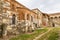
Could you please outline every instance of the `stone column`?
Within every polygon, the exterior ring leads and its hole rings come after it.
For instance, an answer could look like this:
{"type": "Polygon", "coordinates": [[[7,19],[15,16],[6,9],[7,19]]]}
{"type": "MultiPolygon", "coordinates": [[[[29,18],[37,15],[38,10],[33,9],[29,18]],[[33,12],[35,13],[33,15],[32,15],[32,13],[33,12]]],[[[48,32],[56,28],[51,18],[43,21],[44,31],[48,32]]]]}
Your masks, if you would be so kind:
{"type": "Polygon", "coordinates": [[[0,31],[1,29],[0,33],[2,34],[0,34],[3,38],[3,27],[1,26],[3,22],[3,16],[2,18],[3,10],[3,2],[5,1],[1,0],[0,1],[0,29],[1,27],[0,31]]]}
{"type": "Polygon", "coordinates": [[[27,28],[26,24],[27,18],[27,13],[25,13],[25,18],[24,23],[25,21],[25,27],[24,25],[25,32],[27,32],[27,28]]]}
{"type": "Polygon", "coordinates": [[[0,0],[0,24],[2,24],[2,20],[3,20],[2,16],[3,10],[3,5],[2,7],[3,3],[3,0],[0,0]]]}
{"type": "Polygon", "coordinates": [[[25,20],[27,20],[27,13],[23,14],[25,15],[25,20]]]}

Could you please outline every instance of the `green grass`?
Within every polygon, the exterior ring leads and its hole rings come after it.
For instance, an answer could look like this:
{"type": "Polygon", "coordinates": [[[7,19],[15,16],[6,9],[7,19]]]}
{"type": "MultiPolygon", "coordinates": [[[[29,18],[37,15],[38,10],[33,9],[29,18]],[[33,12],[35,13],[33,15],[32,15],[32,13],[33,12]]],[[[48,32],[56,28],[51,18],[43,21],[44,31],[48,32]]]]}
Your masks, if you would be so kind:
{"type": "Polygon", "coordinates": [[[44,29],[40,29],[36,30],[31,34],[20,34],[19,36],[9,39],[12,40],[32,40],[37,36],[47,31],[49,29],[46,28],[44,29]]]}
{"type": "Polygon", "coordinates": [[[44,35],[40,38],[37,40],[57,40],[58,36],[59,38],[58,32],[59,28],[55,28],[49,32],[48,33],[44,35]]]}
{"type": "Polygon", "coordinates": [[[50,34],[50,37],[49,35],[48,40],[57,40],[59,36],[58,33],[59,28],[55,28],[50,34]]]}
{"type": "Polygon", "coordinates": [[[57,32],[52,32],[49,37],[48,40],[57,40],[58,36],[59,37],[57,32]]]}

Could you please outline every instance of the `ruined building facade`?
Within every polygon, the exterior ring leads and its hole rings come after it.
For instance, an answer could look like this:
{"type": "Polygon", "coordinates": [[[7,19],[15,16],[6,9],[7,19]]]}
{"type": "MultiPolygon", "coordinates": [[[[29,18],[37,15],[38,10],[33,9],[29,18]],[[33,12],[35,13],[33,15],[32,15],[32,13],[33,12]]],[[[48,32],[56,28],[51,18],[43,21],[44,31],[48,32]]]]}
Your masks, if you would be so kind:
{"type": "Polygon", "coordinates": [[[51,27],[59,27],[60,25],[60,13],[52,13],[54,14],[49,14],[50,18],[50,23],[51,27]]]}
{"type": "Polygon", "coordinates": [[[9,32],[10,34],[12,32],[18,34],[22,32],[29,32],[33,31],[37,28],[39,28],[43,26],[49,26],[49,15],[41,12],[39,9],[35,9],[31,10],[26,7],[23,5],[19,3],[15,0],[1,0],[0,3],[1,6],[0,7],[1,11],[0,9],[0,18],[1,16],[0,21],[1,19],[0,24],[2,24],[3,23],[7,25],[6,28],[3,28],[7,30],[4,31],[4,35],[5,35],[9,32]]]}
{"type": "Polygon", "coordinates": [[[37,7],[36,9],[31,10],[34,11],[37,15],[38,23],[37,23],[39,27],[45,27],[43,26],[48,27],[49,25],[49,15],[40,11],[37,7]]]}

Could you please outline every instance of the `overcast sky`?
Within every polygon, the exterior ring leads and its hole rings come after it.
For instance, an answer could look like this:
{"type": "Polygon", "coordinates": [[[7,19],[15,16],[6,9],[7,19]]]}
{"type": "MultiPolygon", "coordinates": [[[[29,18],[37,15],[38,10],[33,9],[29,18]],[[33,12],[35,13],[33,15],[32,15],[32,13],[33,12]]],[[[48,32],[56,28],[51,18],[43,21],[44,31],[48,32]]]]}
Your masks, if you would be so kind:
{"type": "Polygon", "coordinates": [[[60,0],[15,0],[17,1],[24,5],[30,9],[39,8],[40,11],[41,9],[41,11],[49,14],[50,13],[60,12],[60,0]]]}

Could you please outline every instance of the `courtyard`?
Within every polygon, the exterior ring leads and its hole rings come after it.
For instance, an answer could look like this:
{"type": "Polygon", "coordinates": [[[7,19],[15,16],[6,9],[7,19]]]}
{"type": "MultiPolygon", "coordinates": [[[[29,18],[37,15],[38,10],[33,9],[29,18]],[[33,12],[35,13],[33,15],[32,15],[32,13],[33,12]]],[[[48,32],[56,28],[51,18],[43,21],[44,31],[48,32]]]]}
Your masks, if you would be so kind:
{"type": "MultiPolygon", "coordinates": [[[[25,6],[16,0],[1,0],[0,3],[0,40],[60,40],[60,12],[49,14],[50,13],[46,13],[42,11],[40,11],[40,9],[38,7],[33,9],[31,9],[25,6]],[[57,26],[59,27],[56,27],[57,26]]],[[[39,1],[39,3],[40,3],[40,2],[39,1]]],[[[35,6],[36,6],[36,5],[35,4],[35,6]]]]}
{"type": "Polygon", "coordinates": [[[11,40],[59,40],[60,38],[60,27],[53,27],[55,28],[51,27],[47,27],[49,28],[44,28],[36,30],[32,33],[22,34],[19,35],[15,37],[8,39],[11,40]]]}

